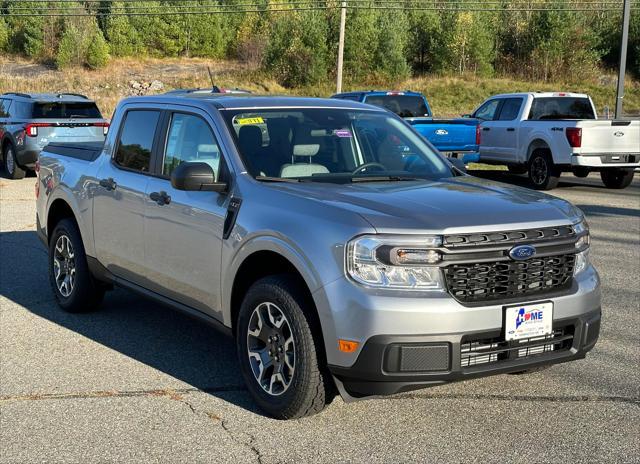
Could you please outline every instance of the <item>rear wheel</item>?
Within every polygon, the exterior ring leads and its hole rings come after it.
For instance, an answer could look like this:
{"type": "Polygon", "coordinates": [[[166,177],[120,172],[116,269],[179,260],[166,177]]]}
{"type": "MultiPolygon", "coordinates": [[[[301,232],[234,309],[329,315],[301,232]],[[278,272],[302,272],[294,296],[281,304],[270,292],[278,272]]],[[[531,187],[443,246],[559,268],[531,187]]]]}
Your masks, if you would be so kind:
{"type": "Polygon", "coordinates": [[[15,149],[11,143],[8,143],[5,148],[3,155],[4,165],[4,169],[9,179],[21,179],[25,177],[26,171],[21,168],[17,163],[15,155],[15,149]]]}
{"type": "Polygon", "coordinates": [[[622,189],[628,187],[631,183],[633,179],[634,175],[634,169],[625,169],[620,168],[616,169],[608,169],[602,170],[600,174],[603,182],[606,187],[612,189],[622,189]]]}
{"type": "Polygon", "coordinates": [[[80,233],[76,224],[72,219],[62,219],[55,227],[49,243],[49,271],[50,283],[56,299],[58,303],[65,311],[74,313],[91,311],[97,307],[104,297],[105,287],[94,279],[89,270],[80,233]]]}
{"type": "Polygon", "coordinates": [[[317,325],[307,312],[309,304],[299,290],[299,283],[289,275],[265,277],[253,284],[247,293],[240,309],[236,330],[238,353],[241,371],[250,393],[261,409],[277,419],[289,419],[312,415],[321,411],[330,400],[332,394],[331,379],[322,356],[321,339],[317,325]]]}
{"type": "Polygon", "coordinates": [[[542,190],[550,190],[556,187],[560,179],[561,171],[554,164],[549,150],[539,149],[534,151],[530,159],[528,169],[530,182],[535,189],[542,190]]]}

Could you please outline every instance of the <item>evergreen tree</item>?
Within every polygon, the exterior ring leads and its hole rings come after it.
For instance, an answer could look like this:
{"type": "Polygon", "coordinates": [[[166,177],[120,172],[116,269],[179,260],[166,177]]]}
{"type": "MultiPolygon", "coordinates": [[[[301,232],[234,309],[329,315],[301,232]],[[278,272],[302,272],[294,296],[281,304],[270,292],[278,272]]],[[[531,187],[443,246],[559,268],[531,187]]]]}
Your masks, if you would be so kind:
{"type": "Polygon", "coordinates": [[[96,69],[105,67],[107,65],[109,58],[109,47],[101,31],[97,26],[89,40],[86,55],[86,65],[91,69],[96,69]]]}

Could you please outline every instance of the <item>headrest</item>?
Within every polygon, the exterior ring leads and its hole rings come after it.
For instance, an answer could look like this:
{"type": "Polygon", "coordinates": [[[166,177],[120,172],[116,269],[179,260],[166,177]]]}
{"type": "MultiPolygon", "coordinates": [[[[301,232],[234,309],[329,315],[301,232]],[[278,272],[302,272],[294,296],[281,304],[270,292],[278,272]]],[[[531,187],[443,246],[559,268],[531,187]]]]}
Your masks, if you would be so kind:
{"type": "Polygon", "coordinates": [[[293,146],[293,156],[306,157],[310,157],[314,156],[319,153],[320,145],[318,144],[298,144],[293,146]]]}

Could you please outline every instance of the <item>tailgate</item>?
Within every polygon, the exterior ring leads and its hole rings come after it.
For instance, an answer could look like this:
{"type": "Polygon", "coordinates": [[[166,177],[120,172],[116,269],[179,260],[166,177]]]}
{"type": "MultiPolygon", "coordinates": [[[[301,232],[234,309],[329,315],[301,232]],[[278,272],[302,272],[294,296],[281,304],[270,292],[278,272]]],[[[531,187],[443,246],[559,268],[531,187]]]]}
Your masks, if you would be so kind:
{"type": "Polygon", "coordinates": [[[582,143],[581,154],[598,153],[640,153],[640,121],[636,120],[634,121],[622,120],[618,121],[597,120],[593,121],[581,121],[576,125],[582,129],[582,143]]]}
{"type": "Polygon", "coordinates": [[[465,118],[466,119],[438,120],[419,120],[409,121],[418,132],[429,140],[434,146],[443,151],[452,151],[459,150],[463,151],[476,149],[476,132],[477,120],[465,118]]]}

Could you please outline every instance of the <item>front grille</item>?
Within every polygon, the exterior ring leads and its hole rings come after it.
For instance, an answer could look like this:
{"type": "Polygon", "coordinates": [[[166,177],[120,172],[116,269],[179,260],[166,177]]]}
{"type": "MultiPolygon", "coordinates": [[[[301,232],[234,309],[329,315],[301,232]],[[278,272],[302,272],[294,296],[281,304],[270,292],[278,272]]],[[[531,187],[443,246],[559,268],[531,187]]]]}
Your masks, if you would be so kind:
{"type": "Polygon", "coordinates": [[[572,279],[575,261],[575,254],[565,254],[557,256],[536,257],[523,261],[499,261],[483,263],[469,263],[453,264],[444,268],[446,285],[450,294],[460,302],[465,303],[487,302],[497,300],[506,300],[517,297],[535,295],[569,288],[572,279]]]}
{"type": "Polygon", "coordinates": [[[461,367],[466,368],[481,365],[499,363],[503,361],[541,356],[553,352],[570,349],[573,343],[574,326],[557,328],[549,335],[518,340],[505,341],[502,337],[480,339],[464,338],[460,346],[461,367]]]}
{"type": "Polygon", "coordinates": [[[521,244],[535,242],[543,242],[549,240],[571,239],[575,237],[575,233],[573,227],[569,225],[563,226],[503,232],[496,232],[469,234],[454,234],[444,236],[443,245],[447,248],[469,247],[482,246],[497,246],[521,244]]]}

